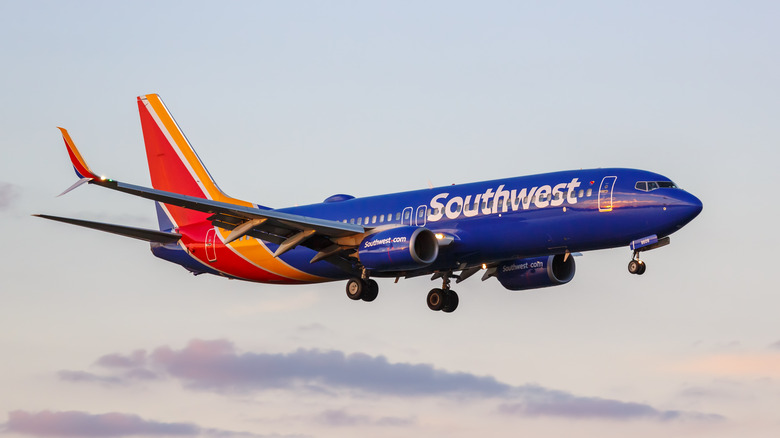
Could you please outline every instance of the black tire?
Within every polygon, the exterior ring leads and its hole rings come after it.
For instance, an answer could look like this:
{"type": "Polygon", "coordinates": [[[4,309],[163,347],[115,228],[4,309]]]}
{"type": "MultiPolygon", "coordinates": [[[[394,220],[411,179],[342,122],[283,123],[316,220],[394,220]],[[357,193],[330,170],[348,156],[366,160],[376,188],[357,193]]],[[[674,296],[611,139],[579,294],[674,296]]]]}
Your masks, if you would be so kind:
{"type": "Polygon", "coordinates": [[[374,301],[377,297],[379,292],[379,287],[376,281],[372,279],[367,279],[369,280],[364,280],[366,286],[361,296],[361,299],[366,302],[374,301]]]}
{"type": "Polygon", "coordinates": [[[444,308],[443,306],[442,311],[446,313],[450,313],[456,310],[458,306],[459,302],[459,296],[455,291],[449,290],[445,292],[444,308]]]}
{"type": "Polygon", "coordinates": [[[636,260],[631,260],[628,265],[628,269],[629,273],[634,274],[638,274],[641,269],[641,266],[640,261],[636,260]]]}
{"type": "Polygon", "coordinates": [[[437,311],[441,310],[444,306],[445,299],[444,295],[444,291],[441,289],[432,289],[428,294],[426,299],[428,307],[433,311],[437,311]]]}
{"type": "Polygon", "coordinates": [[[640,267],[638,273],[637,271],[637,275],[642,275],[645,273],[647,266],[644,262],[640,261],[639,260],[640,267]]]}
{"type": "Polygon", "coordinates": [[[349,298],[353,300],[360,300],[365,290],[368,289],[367,285],[362,279],[358,278],[352,278],[348,280],[346,287],[346,293],[349,298]]]}

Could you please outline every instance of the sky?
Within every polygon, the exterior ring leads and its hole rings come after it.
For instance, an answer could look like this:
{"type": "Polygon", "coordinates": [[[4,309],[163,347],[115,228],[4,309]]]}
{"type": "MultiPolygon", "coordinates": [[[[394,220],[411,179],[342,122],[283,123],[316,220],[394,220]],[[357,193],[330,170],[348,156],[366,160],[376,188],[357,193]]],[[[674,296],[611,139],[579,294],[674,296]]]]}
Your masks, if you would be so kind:
{"type": "Polygon", "coordinates": [[[286,437],[443,436],[776,437],[780,431],[780,298],[774,278],[780,207],[774,202],[780,139],[780,35],[778,2],[672,1],[632,2],[608,1],[178,2],[0,1],[0,88],[0,222],[5,230],[0,267],[0,435],[11,437],[286,437]],[[135,96],[158,92],[223,190],[232,196],[273,207],[316,203],[337,192],[362,196],[551,171],[597,167],[633,167],[662,173],[703,201],[703,213],[671,238],[672,244],[642,256],[649,268],[643,277],[628,275],[629,248],[589,252],[577,258],[577,276],[566,286],[514,293],[476,276],[456,286],[461,304],[452,315],[427,310],[424,295],[435,285],[426,278],[380,282],[380,297],[371,303],[349,301],[342,282],[297,286],[264,285],[189,274],[178,266],[153,258],[146,243],[30,217],[42,213],[153,228],[157,222],[152,202],[92,186],[55,197],[76,181],[57,127],[66,127],[93,170],[128,183],[150,186],[135,96]]]}

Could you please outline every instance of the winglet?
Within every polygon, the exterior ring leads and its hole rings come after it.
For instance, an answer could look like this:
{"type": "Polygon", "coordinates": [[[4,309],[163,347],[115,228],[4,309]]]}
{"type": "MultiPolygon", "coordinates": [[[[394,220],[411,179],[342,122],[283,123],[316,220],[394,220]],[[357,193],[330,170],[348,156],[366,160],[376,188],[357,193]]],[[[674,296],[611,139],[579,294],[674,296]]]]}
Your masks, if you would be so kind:
{"type": "Polygon", "coordinates": [[[100,179],[88,166],[73,142],[66,129],[58,127],[63,136],[69,156],[77,176],[81,179],[93,179],[97,180],[100,179]]]}

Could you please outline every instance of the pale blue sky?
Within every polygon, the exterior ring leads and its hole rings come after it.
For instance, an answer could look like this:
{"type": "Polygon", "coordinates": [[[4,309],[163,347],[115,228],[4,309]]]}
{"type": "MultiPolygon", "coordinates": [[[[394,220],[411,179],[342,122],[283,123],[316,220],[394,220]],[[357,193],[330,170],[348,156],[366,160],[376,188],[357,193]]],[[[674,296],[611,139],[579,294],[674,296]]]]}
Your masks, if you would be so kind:
{"type": "Polygon", "coordinates": [[[9,437],[46,436],[68,421],[97,436],[131,432],[141,436],[244,436],[474,436],[636,436],[776,437],[780,429],[780,299],[774,279],[778,208],[774,201],[780,138],[780,34],[776,2],[230,2],[0,2],[0,75],[4,104],[0,108],[0,219],[6,231],[0,274],[0,421],[9,437]],[[622,166],[659,171],[702,199],[704,213],[672,238],[672,245],[647,254],[648,271],[642,278],[627,274],[628,248],[588,253],[577,259],[577,276],[569,285],[530,292],[510,292],[475,277],[457,286],[462,306],[451,316],[428,311],[423,297],[435,284],[423,278],[399,282],[380,281],[381,296],[371,304],[348,301],[342,283],[285,287],[192,276],[177,266],[155,259],[143,243],[31,218],[31,213],[46,213],[149,227],[157,225],[152,203],[88,186],[56,199],[75,179],[56,126],[66,126],[94,170],[131,183],[149,184],[135,96],[159,93],[222,188],[231,195],[274,207],[317,202],[334,193],[369,195],[462,182],[576,168],[622,166]]]}

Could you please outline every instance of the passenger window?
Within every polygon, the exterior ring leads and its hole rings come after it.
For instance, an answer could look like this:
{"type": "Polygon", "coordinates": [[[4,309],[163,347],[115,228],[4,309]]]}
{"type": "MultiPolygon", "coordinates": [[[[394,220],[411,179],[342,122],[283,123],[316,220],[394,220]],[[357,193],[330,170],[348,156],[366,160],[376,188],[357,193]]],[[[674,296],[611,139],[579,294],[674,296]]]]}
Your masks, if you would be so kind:
{"type": "Polygon", "coordinates": [[[352,224],[356,223],[355,222],[355,220],[356,219],[353,218],[349,219],[349,223],[352,224]]]}
{"type": "Polygon", "coordinates": [[[521,198],[517,197],[515,199],[515,204],[516,206],[519,205],[520,201],[520,199],[521,198]]]}
{"type": "Polygon", "coordinates": [[[381,223],[385,222],[384,221],[385,216],[384,215],[380,215],[379,218],[379,222],[381,223]]]}
{"type": "Polygon", "coordinates": [[[586,197],[591,197],[592,193],[592,189],[588,188],[586,193],[586,197]]]}
{"type": "Polygon", "coordinates": [[[406,210],[404,213],[404,220],[409,219],[410,217],[411,212],[410,210],[406,210]]]}
{"type": "Polygon", "coordinates": [[[395,218],[396,221],[400,220],[401,214],[400,212],[397,212],[395,218]]]}
{"type": "Polygon", "coordinates": [[[423,209],[418,209],[418,218],[423,218],[425,214],[425,210],[423,209]]]}
{"type": "Polygon", "coordinates": [[[373,224],[377,222],[377,217],[375,214],[372,218],[372,222],[371,223],[373,224]]]}
{"type": "Polygon", "coordinates": [[[360,225],[362,224],[362,219],[363,219],[362,217],[357,219],[357,224],[360,225]]]}
{"type": "Polygon", "coordinates": [[[580,189],[578,194],[578,198],[580,198],[584,197],[584,190],[582,189],[580,189]]]}
{"type": "Polygon", "coordinates": [[[369,223],[369,217],[367,217],[369,216],[365,217],[365,219],[364,223],[367,224],[369,223]]]}

